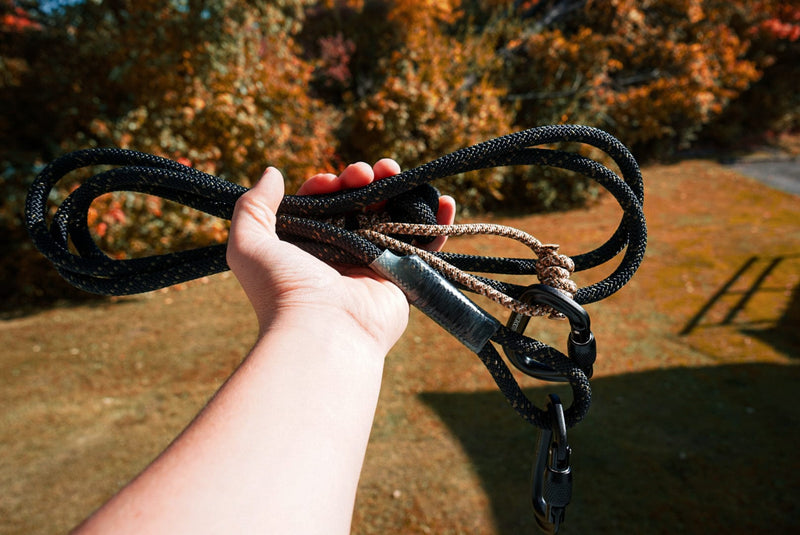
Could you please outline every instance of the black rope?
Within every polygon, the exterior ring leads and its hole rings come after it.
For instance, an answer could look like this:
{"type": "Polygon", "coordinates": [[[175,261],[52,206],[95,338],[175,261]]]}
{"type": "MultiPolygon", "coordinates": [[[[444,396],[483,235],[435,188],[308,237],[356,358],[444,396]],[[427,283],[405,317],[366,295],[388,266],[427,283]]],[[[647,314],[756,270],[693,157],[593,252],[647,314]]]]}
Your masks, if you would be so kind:
{"type": "MultiPolygon", "coordinates": [[[[281,239],[294,243],[326,262],[368,266],[383,251],[355,232],[351,222],[343,227],[329,222],[339,215],[352,222],[351,215],[385,200],[394,221],[436,224],[436,193],[429,182],[459,173],[509,165],[543,165],[577,172],[598,182],[614,196],[624,212],[618,227],[609,239],[594,250],[572,257],[579,272],[608,262],[624,250],[620,264],[607,278],[578,290],[574,300],[583,305],[610,296],[630,280],[643,259],[646,243],[646,226],[643,211],[643,186],[639,166],[627,148],[612,136],[595,128],[573,125],[543,126],[489,140],[454,152],[420,166],[360,188],[325,195],[285,196],[278,209],[277,232],[281,239]],[[609,155],[621,172],[621,177],[603,164],[573,153],[535,147],[563,142],[576,142],[594,146],[609,155]]],[[[67,281],[86,291],[107,295],[126,295],[149,291],[227,270],[224,244],[135,259],[112,259],[97,247],[88,228],[87,217],[92,200],[108,192],[129,191],[155,195],[225,219],[231,218],[235,202],[247,189],[165,158],[133,151],[111,148],[81,150],[62,156],[47,166],[32,183],[26,202],[26,223],[35,245],[67,281]],[[48,196],[58,181],[73,170],[98,165],[118,166],[88,178],[63,201],[49,222],[48,196]]],[[[573,404],[567,411],[568,425],[575,425],[587,411],[591,394],[585,374],[567,357],[546,345],[502,328],[492,338],[498,343],[526,353],[568,376],[574,392],[573,404]]],[[[479,355],[512,405],[527,420],[541,427],[547,425],[538,409],[526,399],[495,349],[488,342],[479,355]]],[[[494,258],[448,253],[435,253],[461,270],[502,274],[536,274],[535,260],[516,258],[494,258]]],[[[480,279],[512,297],[518,297],[526,287],[488,278],[480,279]]]]}

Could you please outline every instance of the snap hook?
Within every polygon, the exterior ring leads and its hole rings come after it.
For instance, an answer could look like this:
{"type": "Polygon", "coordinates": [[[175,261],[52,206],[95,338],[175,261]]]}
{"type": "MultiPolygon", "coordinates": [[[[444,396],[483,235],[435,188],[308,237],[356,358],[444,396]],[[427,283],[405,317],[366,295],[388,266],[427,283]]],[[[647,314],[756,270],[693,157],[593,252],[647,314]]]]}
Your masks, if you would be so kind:
{"type": "MultiPolygon", "coordinates": [[[[532,284],[520,295],[519,300],[528,304],[548,305],[565,316],[570,324],[570,333],[567,341],[568,355],[584,372],[589,379],[593,373],[593,365],[596,359],[596,342],[590,327],[590,318],[586,310],[566,294],[553,287],[541,284],[532,284]]],[[[562,382],[568,381],[558,372],[549,366],[521,354],[505,346],[504,351],[510,362],[521,371],[528,375],[545,381],[562,382]]],[[[531,317],[512,311],[506,326],[511,330],[523,334],[531,317]]]]}
{"type": "Polygon", "coordinates": [[[537,524],[545,534],[555,535],[564,520],[566,507],[570,503],[572,490],[572,473],[570,463],[571,449],[567,441],[567,430],[563,407],[558,396],[550,393],[546,412],[550,422],[550,428],[540,430],[538,445],[532,476],[532,502],[537,524]]]}

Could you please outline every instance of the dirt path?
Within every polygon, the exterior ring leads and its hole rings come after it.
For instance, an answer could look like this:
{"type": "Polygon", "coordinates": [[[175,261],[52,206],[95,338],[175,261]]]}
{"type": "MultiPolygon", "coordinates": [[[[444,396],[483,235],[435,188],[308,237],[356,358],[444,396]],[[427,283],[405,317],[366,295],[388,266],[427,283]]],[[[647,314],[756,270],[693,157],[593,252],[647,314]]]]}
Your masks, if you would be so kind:
{"type": "Polygon", "coordinates": [[[730,164],[731,168],[744,175],[758,180],[777,189],[800,196],[800,162],[797,158],[776,156],[775,158],[743,159],[730,164]]]}

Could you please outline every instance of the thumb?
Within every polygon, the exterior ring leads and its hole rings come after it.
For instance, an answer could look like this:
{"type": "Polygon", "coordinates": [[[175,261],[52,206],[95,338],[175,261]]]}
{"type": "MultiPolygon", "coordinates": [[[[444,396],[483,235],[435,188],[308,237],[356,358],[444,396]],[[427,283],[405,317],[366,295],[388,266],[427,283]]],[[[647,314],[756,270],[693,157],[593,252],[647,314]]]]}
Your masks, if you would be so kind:
{"type": "Polygon", "coordinates": [[[229,241],[233,240],[239,243],[243,240],[252,239],[252,233],[259,235],[266,230],[275,237],[276,212],[284,194],[284,187],[282,174],[276,168],[268,167],[256,185],[242,195],[236,202],[231,222],[229,241]]]}
{"type": "Polygon", "coordinates": [[[264,247],[266,242],[278,239],[275,228],[277,219],[276,213],[284,193],[283,176],[276,168],[269,167],[255,185],[237,200],[233,212],[228,240],[227,259],[230,266],[234,268],[241,257],[251,257],[264,247]]]}

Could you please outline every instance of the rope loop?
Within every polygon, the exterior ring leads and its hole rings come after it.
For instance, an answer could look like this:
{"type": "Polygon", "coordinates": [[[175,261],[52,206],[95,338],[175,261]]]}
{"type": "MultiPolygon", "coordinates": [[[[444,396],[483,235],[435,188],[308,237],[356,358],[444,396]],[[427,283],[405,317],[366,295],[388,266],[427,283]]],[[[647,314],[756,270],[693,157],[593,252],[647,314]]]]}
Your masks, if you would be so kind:
{"type": "MultiPolygon", "coordinates": [[[[526,303],[520,300],[527,287],[470,273],[535,275],[542,283],[568,293],[580,306],[597,301],[617,292],[636,272],[644,256],[647,234],[642,205],[644,192],[639,166],[626,147],[612,136],[600,130],[582,125],[553,125],[529,129],[463,148],[433,161],[360,188],[322,195],[285,196],[278,210],[276,228],[279,238],[297,245],[325,262],[368,266],[387,249],[406,254],[417,254],[459,288],[485,295],[518,314],[558,316],[548,305],[526,303]],[[545,245],[524,232],[497,225],[436,225],[438,191],[429,184],[440,178],[475,170],[518,165],[548,166],[569,170],[593,179],[610,192],[624,211],[615,233],[596,249],[569,257],[559,253],[558,245],[545,245]],[[440,235],[472,235],[486,232],[519,240],[531,248],[536,258],[500,258],[425,251],[417,246],[440,235]],[[620,175],[595,160],[564,151],[540,147],[565,142],[575,142],[593,146],[608,155],[619,170],[620,175]],[[578,288],[569,275],[606,263],[624,251],[620,263],[610,275],[594,284],[578,288]],[[386,214],[371,217],[369,207],[385,203],[386,214]]],[[[224,219],[231,219],[235,202],[247,189],[165,158],[117,148],[97,148],[68,153],[49,164],[32,183],[26,201],[26,225],[36,247],[53,263],[61,275],[78,288],[105,295],[125,295],[145,292],[227,270],[224,244],[141,258],[119,260],[111,258],[97,247],[88,228],[87,215],[92,201],[107,192],[130,191],[158,196],[224,219]],[[60,179],[77,169],[99,165],[115,167],[90,177],[69,195],[50,218],[49,196],[60,179]]],[[[587,377],[569,358],[539,342],[502,328],[496,332],[493,341],[525,353],[568,377],[576,397],[567,412],[567,424],[574,425],[587,411],[590,394],[587,377]]],[[[539,425],[544,421],[542,412],[525,398],[515,381],[489,342],[478,353],[511,403],[526,419],[539,425]]]]}

